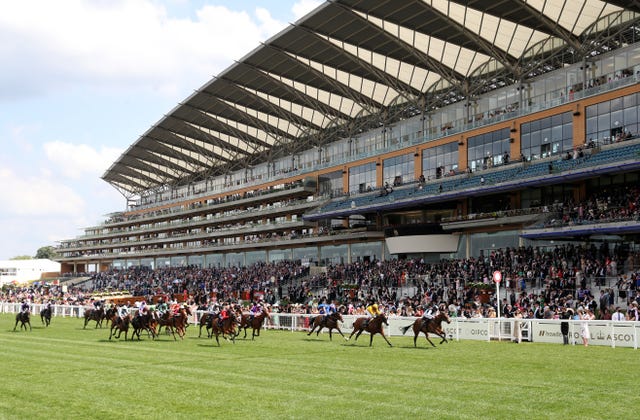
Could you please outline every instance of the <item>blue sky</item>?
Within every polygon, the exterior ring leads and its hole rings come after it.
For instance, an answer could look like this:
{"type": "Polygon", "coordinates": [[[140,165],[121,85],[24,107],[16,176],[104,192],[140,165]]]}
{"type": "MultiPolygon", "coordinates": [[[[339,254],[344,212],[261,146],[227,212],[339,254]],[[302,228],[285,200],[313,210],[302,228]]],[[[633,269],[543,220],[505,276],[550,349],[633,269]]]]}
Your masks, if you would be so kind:
{"type": "Polygon", "coordinates": [[[35,255],[37,249],[82,234],[85,227],[100,224],[108,213],[125,210],[125,198],[100,177],[125,149],[165,114],[206,82],[269,38],[319,5],[321,0],[232,1],[144,0],[22,0],[3,3],[0,21],[0,159],[0,261],[20,255],[35,255]]]}

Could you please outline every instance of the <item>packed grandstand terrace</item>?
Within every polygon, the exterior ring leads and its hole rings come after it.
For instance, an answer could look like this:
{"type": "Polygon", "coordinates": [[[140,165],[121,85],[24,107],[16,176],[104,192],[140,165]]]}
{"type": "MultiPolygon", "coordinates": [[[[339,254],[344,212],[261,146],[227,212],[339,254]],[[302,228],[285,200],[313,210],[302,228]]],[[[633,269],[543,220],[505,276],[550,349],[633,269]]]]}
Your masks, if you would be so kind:
{"type": "Polygon", "coordinates": [[[565,308],[590,307],[599,319],[610,319],[616,308],[622,308],[628,320],[640,320],[637,305],[640,300],[640,270],[634,269],[640,265],[640,252],[631,252],[625,245],[603,246],[558,246],[546,252],[537,248],[501,249],[476,258],[444,260],[433,264],[418,260],[367,261],[327,266],[324,272],[312,275],[309,267],[296,262],[261,263],[250,266],[213,269],[190,267],[158,269],[136,268],[106,271],[92,275],[80,284],[63,292],[62,286],[40,285],[2,292],[3,302],[21,302],[26,299],[31,302],[91,306],[94,300],[109,300],[109,296],[143,296],[152,303],[154,296],[165,296],[171,300],[183,300],[195,308],[206,310],[214,302],[232,301],[248,306],[255,301],[263,302],[276,312],[317,314],[319,303],[324,300],[336,302],[346,314],[364,314],[364,308],[373,298],[389,316],[420,316],[427,307],[444,304],[452,317],[491,317],[498,305],[504,317],[513,317],[518,310],[527,318],[557,319],[565,308]],[[481,301],[482,290],[491,289],[492,275],[496,270],[504,272],[503,299],[497,303],[493,289],[489,300],[481,301]]]}

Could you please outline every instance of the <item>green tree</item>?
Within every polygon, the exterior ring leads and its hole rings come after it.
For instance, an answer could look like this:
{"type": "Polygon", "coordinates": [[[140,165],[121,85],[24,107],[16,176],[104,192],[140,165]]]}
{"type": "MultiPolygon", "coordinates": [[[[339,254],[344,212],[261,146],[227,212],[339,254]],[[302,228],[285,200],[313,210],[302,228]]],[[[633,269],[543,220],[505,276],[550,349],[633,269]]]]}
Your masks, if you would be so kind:
{"type": "Polygon", "coordinates": [[[29,260],[34,258],[28,255],[22,255],[20,256],[16,256],[11,258],[10,260],[29,260]]]}
{"type": "Polygon", "coordinates": [[[45,246],[39,248],[35,256],[36,259],[51,259],[55,258],[56,254],[55,248],[52,246],[45,246]]]}

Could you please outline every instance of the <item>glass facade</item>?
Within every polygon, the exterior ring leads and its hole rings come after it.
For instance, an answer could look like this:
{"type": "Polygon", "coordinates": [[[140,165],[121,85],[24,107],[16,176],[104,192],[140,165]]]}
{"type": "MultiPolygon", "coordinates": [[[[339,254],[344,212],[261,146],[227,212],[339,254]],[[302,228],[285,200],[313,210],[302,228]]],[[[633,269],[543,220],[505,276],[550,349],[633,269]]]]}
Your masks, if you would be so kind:
{"type": "Polygon", "coordinates": [[[467,152],[468,166],[473,172],[474,171],[502,164],[505,158],[505,153],[509,154],[510,148],[510,130],[507,128],[498,130],[480,135],[467,138],[468,148],[467,152]]]}
{"type": "Polygon", "coordinates": [[[412,153],[386,159],[385,158],[383,165],[383,183],[388,183],[391,185],[398,186],[408,182],[414,181],[415,176],[414,173],[414,158],[412,153]]]}
{"type": "Polygon", "coordinates": [[[457,142],[452,142],[443,145],[423,150],[422,156],[423,174],[427,180],[442,176],[451,171],[458,171],[459,146],[457,142]]]}
{"type": "Polygon", "coordinates": [[[371,242],[369,243],[354,243],[350,245],[351,249],[351,262],[367,260],[371,261],[375,260],[379,260],[382,258],[383,248],[383,244],[380,242],[371,242]]]}
{"type": "Polygon", "coordinates": [[[148,267],[152,269],[155,269],[155,263],[153,258],[142,258],[140,261],[140,265],[144,267],[148,267]]]}
{"type": "Polygon", "coordinates": [[[188,264],[189,266],[202,267],[203,265],[204,257],[201,255],[194,255],[188,257],[188,264]]]}
{"type": "Polygon", "coordinates": [[[160,269],[165,268],[170,266],[170,259],[167,257],[158,257],[156,260],[157,268],[160,269]]]}
{"type": "Polygon", "coordinates": [[[632,94],[626,96],[617,98],[586,107],[586,139],[597,143],[606,144],[619,140],[621,136],[637,136],[639,131],[639,120],[638,115],[640,111],[638,101],[638,94],[632,94]]]}
{"type": "Polygon", "coordinates": [[[343,176],[342,171],[338,171],[325,174],[318,176],[318,191],[321,196],[337,196],[342,194],[343,190],[343,176]]]}
{"type": "Polygon", "coordinates": [[[244,253],[229,253],[224,255],[224,259],[225,259],[224,265],[227,267],[241,267],[245,265],[244,262],[244,253]]]}
{"type": "Polygon", "coordinates": [[[272,263],[275,262],[287,260],[292,260],[292,251],[289,249],[272,249],[274,250],[269,250],[268,257],[268,262],[272,263]]]}
{"type": "Polygon", "coordinates": [[[321,247],[321,252],[320,265],[337,264],[347,263],[348,250],[348,246],[345,244],[341,245],[330,245],[321,247]]]}
{"type": "Polygon", "coordinates": [[[170,266],[173,267],[183,267],[187,265],[187,257],[185,256],[175,256],[170,258],[170,266]]]}
{"type": "Polygon", "coordinates": [[[372,162],[370,163],[354,167],[349,170],[349,192],[355,192],[362,193],[377,188],[376,181],[376,164],[372,162]]]}
{"type": "Polygon", "coordinates": [[[223,255],[221,254],[209,254],[205,256],[205,265],[207,268],[211,268],[222,267],[223,265],[223,255]]]}
{"type": "Polygon", "coordinates": [[[528,160],[538,159],[560,154],[573,149],[573,117],[571,111],[561,114],[532,121],[521,125],[521,154],[528,160]]]}
{"type": "Polygon", "coordinates": [[[300,260],[303,264],[306,263],[313,265],[318,262],[318,251],[317,247],[307,247],[305,248],[296,248],[292,250],[293,260],[300,260]]]}
{"type": "Polygon", "coordinates": [[[246,252],[245,257],[245,264],[248,265],[252,265],[256,263],[266,261],[267,259],[267,255],[266,250],[261,250],[257,251],[252,251],[246,252]]]}

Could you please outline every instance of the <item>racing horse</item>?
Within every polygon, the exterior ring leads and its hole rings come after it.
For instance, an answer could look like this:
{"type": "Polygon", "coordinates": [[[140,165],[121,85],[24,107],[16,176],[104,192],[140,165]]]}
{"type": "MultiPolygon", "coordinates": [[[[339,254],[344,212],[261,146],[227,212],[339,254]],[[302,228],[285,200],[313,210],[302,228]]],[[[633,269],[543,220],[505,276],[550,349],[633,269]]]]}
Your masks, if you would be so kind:
{"type": "Polygon", "coordinates": [[[41,322],[47,327],[49,326],[51,321],[52,313],[51,307],[47,306],[40,310],[41,322]]]}
{"type": "Polygon", "coordinates": [[[329,333],[330,341],[332,340],[332,330],[336,329],[341,336],[346,340],[348,340],[341,331],[338,322],[344,322],[342,315],[338,312],[335,312],[328,315],[319,315],[313,318],[311,323],[312,327],[307,335],[310,336],[314,331],[317,327],[317,336],[319,336],[320,331],[325,327],[329,329],[329,333]]]}
{"type": "Polygon", "coordinates": [[[21,331],[24,326],[25,332],[27,329],[27,324],[29,327],[29,331],[33,330],[32,329],[30,321],[30,313],[28,312],[20,312],[16,314],[16,322],[13,331],[16,331],[19,322],[20,324],[20,329],[21,331]]]}
{"type": "Polygon", "coordinates": [[[161,317],[157,317],[158,324],[160,332],[164,328],[172,334],[175,340],[177,340],[176,335],[176,331],[181,339],[184,337],[188,323],[188,317],[192,314],[188,306],[186,305],[179,308],[175,314],[170,311],[165,312],[161,317]]]}
{"type": "Polygon", "coordinates": [[[386,317],[384,314],[380,314],[373,318],[361,317],[357,318],[353,325],[353,330],[351,334],[347,340],[350,340],[353,335],[356,333],[355,342],[364,330],[370,334],[370,346],[372,346],[372,342],[374,334],[380,334],[385,340],[390,347],[392,347],[392,345],[387,338],[384,333],[383,328],[383,324],[388,326],[388,322],[386,317]]]}
{"type": "Polygon", "coordinates": [[[113,306],[106,309],[105,313],[104,318],[107,322],[107,323],[113,320],[114,315],[116,315],[118,314],[117,309],[115,306],[113,306]]]}
{"type": "Polygon", "coordinates": [[[96,321],[96,330],[99,325],[102,329],[102,323],[106,316],[104,309],[101,307],[98,309],[91,308],[85,310],[84,315],[84,329],[90,321],[96,321]]]}
{"type": "Polygon", "coordinates": [[[131,321],[130,315],[127,315],[123,318],[116,314],[113,314],[111,320],[111,325],[109,339],[110,341],[114,337],[117,339],[119,339],[123,331],[125,334],[125,341],[127,341],[128,332],[131,321]],[[114,333],[115,330],[119,330],[118,331],[117,337],[114,333]]]}
{"type": "Polygon", "coordinates": [[[270,313],[264,307],[260,314],[256,315],[252,318],[251,314],[242,314],[239,327],[236,336],[239,335],[241,330],[244,330],[244,339],[246,339],[247,333],[247,328],[252,328],[252,341],[255,337],[260,335],[260,331],[263,325],[265,318],[271,321],[270,313]]]}
{"type": "Polygon", "coordinates": [[[176,331],[182,340],[186,333],[186,329],[188,326],[188,319],[192,314],[189,306],[185,304],[180,309],[176,315],[174,315],[174,322],[176,331]]]}
{"type": "Polygon", "coordinates": [[[151,311],[141,315],[138,312],[131,320],[131,327],[133,328],[132,335],[132,341],[135,335],[140,341],[140,333],[146,330],[149,336],[153,339],[155,339],[157,335],[156,326],[157,328],[158,323],[157,319],[151,311]]]}
{"type": "Polygon", "coordinates": [[[234,311],[229,311],[229,316],[223,320],[218,317],[210,317],[210,325],[207,326],[207,329],[211,329],[211,333],[208,338],[215,336],[215,338],[218,345],[220,347],[219,336],[221,333],[223,337],[228,340],[227,335],[230,337],[232,342],[235,343],[236,333],[236,325],[238,324],[238,320],[234,311]]]}
{"type": "Polygon", "coordinates": [[[209,312],[204,312],[201,316],[201,317],[199,321],[199,333],[198,337],[200,338],[201,336],[202,328],[206,326],[207,336],[208,338],[212,338],[211,337],[212,320],[216,318],[215,314],[213,314],[209,312]]]}
{"type": "Polygon", "coordinates": [[[421,317],[415,320],[413,324],[400,328],[400,329],[404,335],[409,328],[413,328],[414,336],[414,347],[417,347],[417,338],[421,332],[424,333],[426,340],[435,348],[435,344],[429,339],[429,333],[439,336],[442,340],[439,344],[447,342],[446,335],[441,326],[443,320],[450,324],[451,320],[446,310],[440,310],[434,318],[425,322],[423,318],[421,317]]]}

